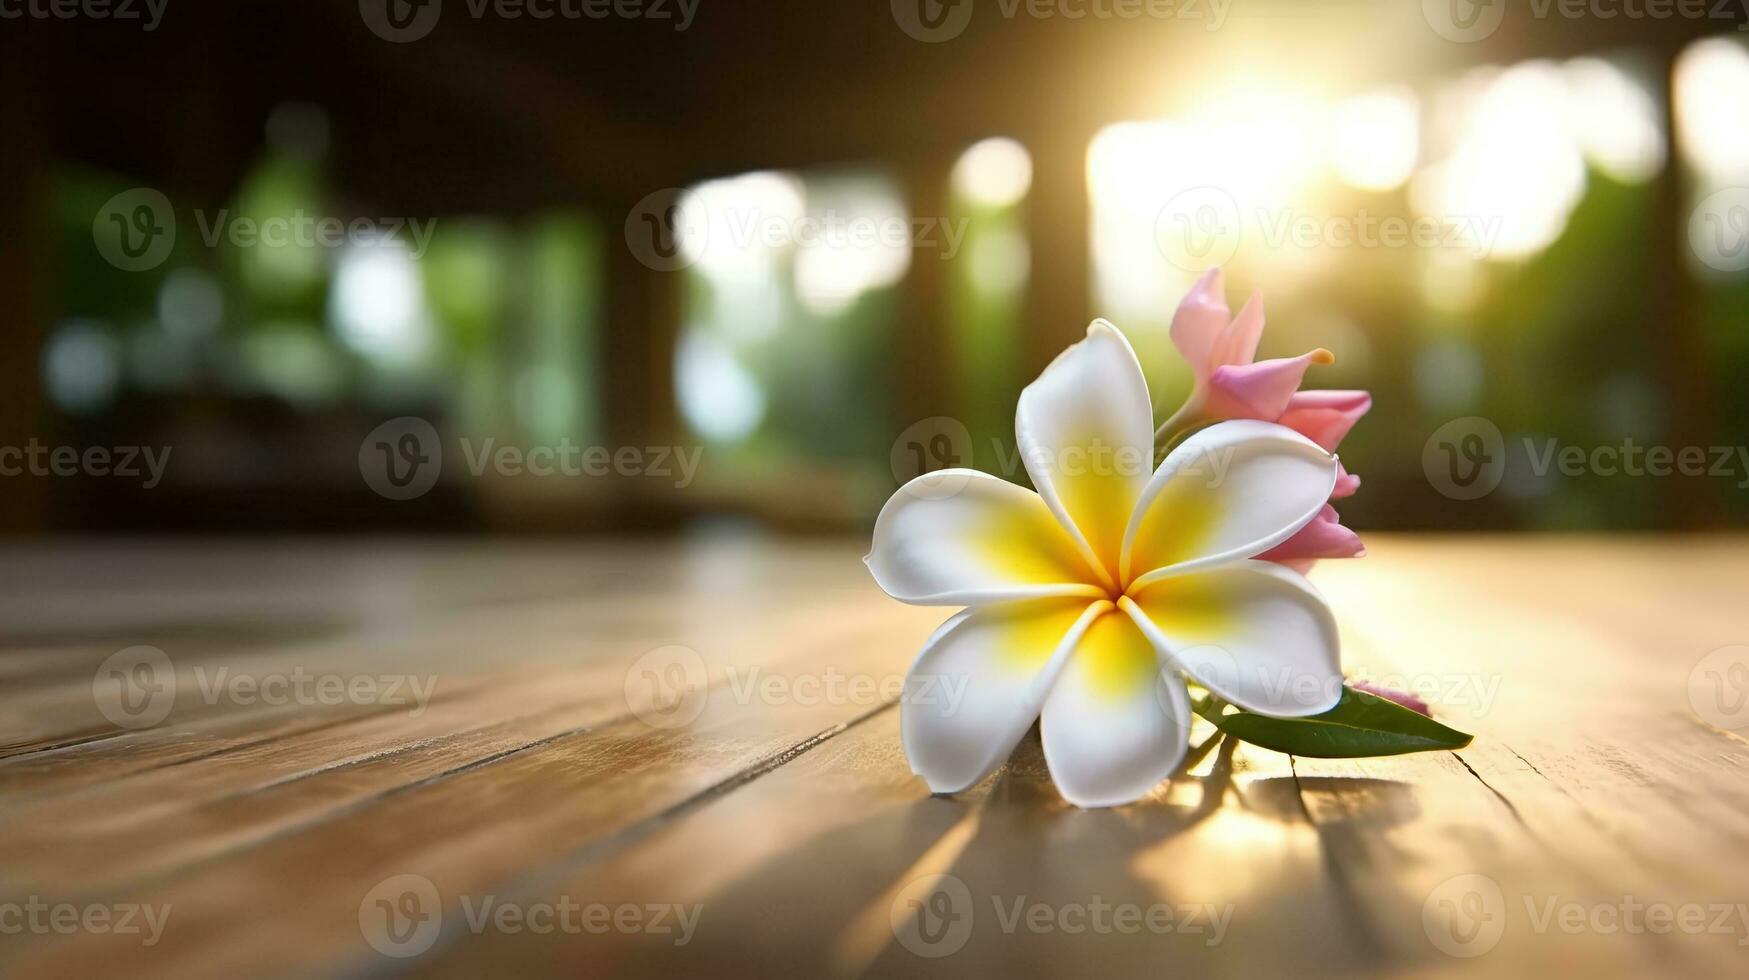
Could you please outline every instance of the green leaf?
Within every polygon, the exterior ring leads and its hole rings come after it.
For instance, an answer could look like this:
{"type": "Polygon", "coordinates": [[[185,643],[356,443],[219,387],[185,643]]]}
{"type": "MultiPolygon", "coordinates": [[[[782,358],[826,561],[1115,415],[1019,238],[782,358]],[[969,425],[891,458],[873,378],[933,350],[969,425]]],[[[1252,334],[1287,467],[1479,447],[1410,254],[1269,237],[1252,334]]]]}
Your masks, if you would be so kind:
{"type": "Polygon", "coordinates": [[[1323,758],[1351,758],[1458,749],[1470,744],[1472,737],[1398,704],[1345,686],[1339,703],[1327,713],[1303,718],[1273,718],[1213,702],[1197,705],[1197,711],[1228,735],[1263,747],[1300,756],[1323,758]]]}

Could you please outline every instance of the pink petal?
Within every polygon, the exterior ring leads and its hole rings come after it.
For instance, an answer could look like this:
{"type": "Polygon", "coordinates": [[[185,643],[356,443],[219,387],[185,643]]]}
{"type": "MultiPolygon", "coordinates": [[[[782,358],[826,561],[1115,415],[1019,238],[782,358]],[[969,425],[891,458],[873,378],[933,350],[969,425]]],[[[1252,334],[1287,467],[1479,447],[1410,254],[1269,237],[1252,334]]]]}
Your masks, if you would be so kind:
{"type": "Polygon", "coordinates": [[[1265,323],[1262,295],[1260,291],[1254,293],[1233,321],[1225,328],[1217,339],[1211,352],[1212,363],[1219,365],[1249,365],[1254,361],[1265,323]]]}
{"type": "Polygon", "coordinates": [[[1392,701],[1431,718],[1430,706],[1424,700],[1412,694],[1398,691],[1364,681],[1353,681],[1348,685],[1353,689],[1365,692],[1392,701]]]}
{"type": "Polygon", "coordinates": [[[1333,451],[1354,425],[1371,407],[1372,399],[1369,392],[1353,390],[1321,390],[1295,393],[1289,400],[1285,410],[1277,421],[1309,437],[1327,451],[1333,451]]]}
{"type": "Polygon", "coordinates": [[[1280,419],[1302,380],[1306,370],[1313,364],[1331,364],[1335,359],[1327,350],[1320,348],[1295,358],[1275,359],[1243,365],[1221,365],[1210,374],[1206,416],[1215,419],[1256,419],[1273,422],[1280,419]]]}
{"type": "Polygon", "coordinates": [[[1170,328],[1170,337],[1180,353],[1190,365],[1198,379],[1205,378],[1212,367],[1211,354],[1217,338],[1228,323],[1230,314],[1224,298],[1224,286],[1221,270],[1217,267],[1209,269],[1183,298],[1174,315],[1170,328]]]}
{"type": "Polygon", "coordinates": [[[1327,503],[1316,517],[1292,536],[1274,548],[1257,556],[1261,560],[1279,561],[1288,560],[1361,557],[1365,554],[1365,546],[1354,532],[1340,524],[1338,513],[1327,503]]]}
{"type": "Polygon", "coordinates": [[[1342,463],[1338,460],[1338,475],[1336,483],[1331,495],[1331,499],[1343,499],[1351,496],[1358,491],[1362,480],[1357,476],[1347,472],[1342,463]]]}

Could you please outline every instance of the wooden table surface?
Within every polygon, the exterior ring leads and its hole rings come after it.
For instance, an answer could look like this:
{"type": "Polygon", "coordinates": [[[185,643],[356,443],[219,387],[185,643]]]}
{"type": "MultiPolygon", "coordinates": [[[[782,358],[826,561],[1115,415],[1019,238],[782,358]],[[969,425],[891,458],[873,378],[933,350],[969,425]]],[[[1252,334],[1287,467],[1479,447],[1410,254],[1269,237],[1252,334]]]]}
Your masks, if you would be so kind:
{"type": "Polygon", "coordinates": [[[960,797],[934,799],[904,763],[893,698],[919,643],[951,611],[900,606],[877,591],[860,564],[861,542],[797,544],[728,537],[664,544],[82,542],[7,547],[0,607],[0,976],[375,974],[750,975],[1327,976],[1436,974],[1742,976],[1749,954],[1749,744],[1727,727],[1749,728],[1749,659],[1749,550],[1743,539],[1372,538],[1366,560],[1324,564],[1313,575],[1339,613],[1349,673],[1421,687],[1476,741],[1464,751],[1342,763],[1219,744],[1148,799],[1120,810],[1079,811],[1060,802],[1032,735],[1005,768],[960,797]]]}

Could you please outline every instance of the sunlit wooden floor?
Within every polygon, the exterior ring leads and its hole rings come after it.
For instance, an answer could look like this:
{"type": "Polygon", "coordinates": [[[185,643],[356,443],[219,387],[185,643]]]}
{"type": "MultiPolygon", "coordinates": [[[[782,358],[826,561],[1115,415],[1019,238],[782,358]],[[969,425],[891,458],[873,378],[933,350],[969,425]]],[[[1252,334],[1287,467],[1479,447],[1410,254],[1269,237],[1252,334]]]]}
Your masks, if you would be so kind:
{"type": "Polygon", "coordinates": [[[0,976],[372,974],[630,976],[968,975],[1233,977],[1451,974],[1741,976],[1748,955],[1749,743],[1724,728],[1749,724],[1749,673],[1715,650],[1749,642],[1749,541],[1372,537],[1369,559],[1321,566],[1314,576],[1339,611],[1350,672],[1425,689],[1449,723],[1478,735],[1466,751],[1345,763],[1219,745],[1149,800],[1117,811],[1080,812],[1059,802],[1034,739],[973,793],[933,799],[905,765],[892,698],[919,643],[948,612],[893,604],[865,576],[859,543],[781,545],[738,539],[655,546],[342,543],[12,545],[4,553],[0,632],[0,976]]]}

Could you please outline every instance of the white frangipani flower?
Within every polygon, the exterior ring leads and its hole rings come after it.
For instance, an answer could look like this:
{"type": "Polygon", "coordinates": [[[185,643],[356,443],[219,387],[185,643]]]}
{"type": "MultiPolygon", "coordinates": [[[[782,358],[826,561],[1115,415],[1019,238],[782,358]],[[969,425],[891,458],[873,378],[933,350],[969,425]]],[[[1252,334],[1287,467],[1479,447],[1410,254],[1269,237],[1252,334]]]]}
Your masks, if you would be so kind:
{"type": "Polygon", "coordinates": [[[1176,447],[1150,475],[1154,436],[1151,403],[1141,368],[1126,338],[1102,319],[1021,393],[1016,421],[1018,445],[1036,492],[972,470],[947,470],[918,477],[896,492],[878,517],[868,567],[889,596],[913,604],[968,606],[929,638],[908,676],[901,728],[910,765],[937,793],[964,790],[1005,761],[1036,718],[1040,719],[1044,752],[1054,781],[1068,801],[1086,807],[1126,804],[1147,794],[1176,769],[1186,753],[1191,707],[1182,673],[1244,710],[1282,717],[1306,716],[1332,709],[1342,693],[1337,631],[1325,602],[1298,572],[1256,556],[1283,542],[1320,513],[1338,477],[1337,458],[1288,427],[1260,421],[1226,421],[1201,430],[1176,447]],[[928,695],[940,689],[963,692],[952,700],[928,695]]]}

